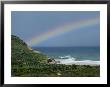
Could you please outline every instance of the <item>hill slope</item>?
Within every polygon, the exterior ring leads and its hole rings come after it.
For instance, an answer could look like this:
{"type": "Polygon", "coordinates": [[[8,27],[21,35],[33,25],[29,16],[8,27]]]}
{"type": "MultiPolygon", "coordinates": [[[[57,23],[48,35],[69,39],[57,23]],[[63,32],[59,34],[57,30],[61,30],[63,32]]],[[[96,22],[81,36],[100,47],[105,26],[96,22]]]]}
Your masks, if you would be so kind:
{"type": "Polygon", "coordinates": [[[82,65],[71,65],[55,64],[48,64],[42,62],[47,61],[48,57],[47,56],[42,54],[43,53],[37,53],[33,50],[28,47],[27,44],[18,37],[12,35],[11,38],[11,74],[12,76],[16,76],[33,77],[96,77],[100,76],[100,66],[96,66],[82,65]]]}
{"type": "Polygon", "coordinates": [[[23,39],[22,41],[19,37],[12,35],[11,38],[11,63],[12,67],[15,66],[17,67],[27,65],[31,65],[40,63],[46,60],[47,60],[47,56],[40,53],[35,53],[34,50],[30,50],[26,43],[24,41],[23,43],[23,39]]]}

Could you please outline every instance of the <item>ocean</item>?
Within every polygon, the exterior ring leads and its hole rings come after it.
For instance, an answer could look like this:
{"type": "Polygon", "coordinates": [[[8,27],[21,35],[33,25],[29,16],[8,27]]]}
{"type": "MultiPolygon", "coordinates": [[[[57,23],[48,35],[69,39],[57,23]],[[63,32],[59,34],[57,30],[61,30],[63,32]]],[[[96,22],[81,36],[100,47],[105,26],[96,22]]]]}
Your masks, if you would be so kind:
{"type": "Polygon", "coordinates": [[[63,64],[72,64],[74,63],[77,64],[75,63],[80,64],[98,64],[99,66],[100,56],[100,47],[32,47],[33,49],[39,51],[44,54],[48,56],[50,58],[54,58],[54,59],[59,61],[63,64]]]}

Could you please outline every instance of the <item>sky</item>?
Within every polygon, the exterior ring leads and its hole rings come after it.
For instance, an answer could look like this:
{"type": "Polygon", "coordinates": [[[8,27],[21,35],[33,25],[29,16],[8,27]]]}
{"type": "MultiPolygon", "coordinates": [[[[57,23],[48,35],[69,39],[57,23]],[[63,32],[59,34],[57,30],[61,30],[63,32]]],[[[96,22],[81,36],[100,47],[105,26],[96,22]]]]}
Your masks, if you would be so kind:
{"type": "MultiPolygon", "coordinates": [[[[100,46],[100,12],[98,11],[12,11],[11,14],[11,34],[19,37],[26,42],[29,46],[44,47],[64,47],[81,46],[100,46]],[[71,29],[71,30],[62,34],[61,32],[63,32],[63,27],[65,30],[66,26],[64,25],[68,25],[69,26],[73,24],[74,26],[70,27],[72,28],[74,28],[76,21],[78,24],[79,22],[84,20],[93,19],[93,18],[97,18],[99,20],[98,23],[90,24],[88,26],[80,27],[75,29],[71,29]],[[54,32],[56,29],[58,34],[54,33],[54,32]],[[37,40],[41,38],[42,38],[42,42],[41,40],[37,40]],[[46,39],[46,35],[49,34],[48,36],[46,39]],[[61,31],[59,30],[61,26],[61,31]],[[51,32],[53,34],[50,34],[51,32]],[[50,33],[48,33],[49,31],[50,33]],[[45,34],[46,32],[47,34],[45,34]]],[[[67,29],[71,28],[69,27],[67,27],[67,29]]],[[[81,22],[82,24],[84,23],[82,22],[81,22]]]]}

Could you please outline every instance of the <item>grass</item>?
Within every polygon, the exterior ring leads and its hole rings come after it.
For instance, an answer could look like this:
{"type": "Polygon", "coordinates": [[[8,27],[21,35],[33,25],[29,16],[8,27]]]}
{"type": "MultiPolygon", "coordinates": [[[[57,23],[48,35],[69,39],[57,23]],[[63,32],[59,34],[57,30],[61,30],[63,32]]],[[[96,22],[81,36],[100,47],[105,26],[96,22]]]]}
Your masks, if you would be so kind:
{"type": "Polygon", "coordinates": [[[72,65],[56,64],[46,64],[45,61],[47,61],[48,58],[49,57],[41,53],[35,53],[34,50],[30,50],[26,43],[22,40],[19,37],[15,36],[12,35],[11,40],[11,54],[12,52],[11,57],[11,76],[16,77],[16,76],[23,77],[99,77],[100,75],[100,66],[96,66],[82,65],[72,65]]]}

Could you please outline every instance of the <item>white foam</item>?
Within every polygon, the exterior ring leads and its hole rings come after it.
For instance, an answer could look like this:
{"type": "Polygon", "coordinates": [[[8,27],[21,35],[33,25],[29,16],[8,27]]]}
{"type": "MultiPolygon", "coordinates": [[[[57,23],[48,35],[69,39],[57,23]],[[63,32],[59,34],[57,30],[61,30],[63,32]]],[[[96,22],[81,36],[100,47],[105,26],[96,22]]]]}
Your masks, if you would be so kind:
{"type": "Polygon", "coordinates": [[[74,58],[69,55],[65,56],[59,56],[59,58],[64,59],[70,59],[74,58]]]}
{"type": "Polygon", "coordinates": [[[60,64],[73,65],[71,64],[80,65],[100,65],[100,61],[96,61],[88,60],[76,61],[76,58],[69,56],[61,56],[60,58],[62,59],[55,59],[56,61],[60,61],[60,64]]]}
{"type": "Polygon", "coordinates": [[[85,61],[74,61],[70,63],[69,62],[67,63],[63,63],[62,61],[62,64],[70,65],[74,64],[79,65],[100,65],[100,61],[87,61],[83,60],[85,61]]]}

